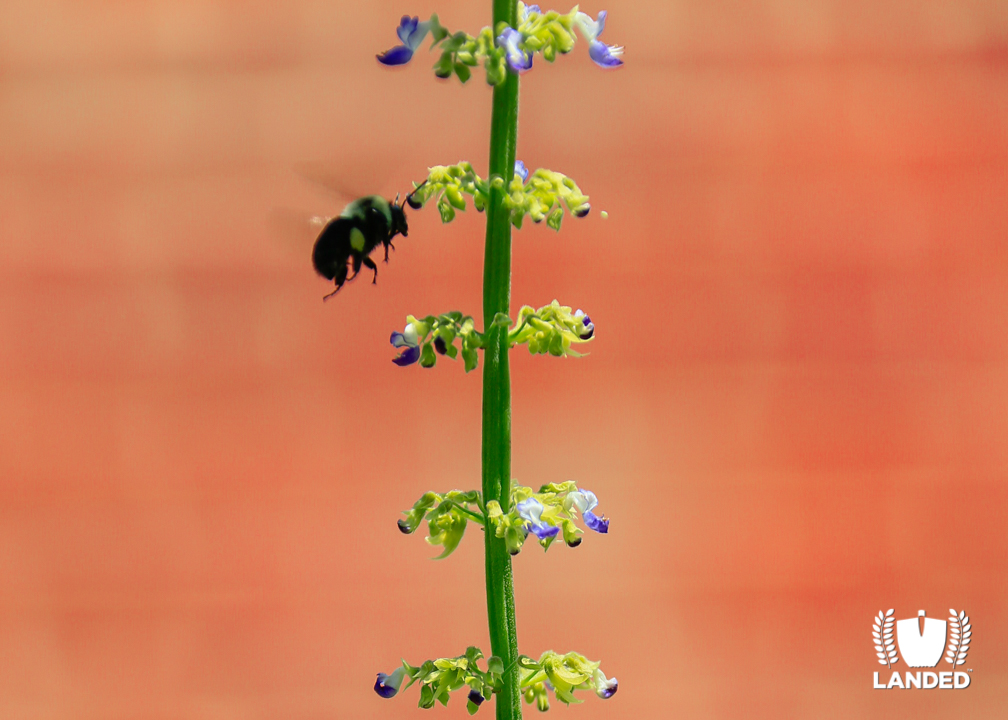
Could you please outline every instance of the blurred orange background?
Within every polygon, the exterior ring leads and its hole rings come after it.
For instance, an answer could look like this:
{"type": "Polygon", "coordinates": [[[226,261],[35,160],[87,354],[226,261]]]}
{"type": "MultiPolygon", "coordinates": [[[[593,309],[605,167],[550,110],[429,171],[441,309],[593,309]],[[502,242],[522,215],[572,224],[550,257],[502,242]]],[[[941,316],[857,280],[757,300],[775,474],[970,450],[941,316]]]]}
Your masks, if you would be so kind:
{"type": "MultiPolygon", "coordinates": [[[[527,546],[515,562],[521,652],[580,650],[621,681],[616,698],[551,709],[562,717],[789,718],[992,718],[1008,704],[1008,8],[1002,1],[738,1],[610,3],[605,41],[627,45],[625,68],[607,74],[589,62],[584,42],[552,66],[539,60],[522,81],[519,158],[575,177],[596,210],[557,233],[534,225],[514,234],[513,308],[557,299],[590,312],[598,334],[584,360],[530,357],[520,349],[512,359],[514,477],[526,485],[573,479],[596,493],[613,526],[574,549],[527,546]],[[900,618],[964,608],[974,622],[967,691],[873,691],[872,616],[891,606],[900,618]]],[[[443,227],[434,208],[409,214],[410,229],[373,286],[359,279],[323,305],[328,286],[309,267],[310,239],[277,233],[276,216],[334,214],[346,203],[303,176],[326,174],[356,194],[403,192],[431,166],[469,159],[485,174],[491,94],[478,73],[468,86],[434,79],[426,49],[402,70],[381,69],[373,54],[393,46],[400,14],[438,12],[448,28],[475,31],[489,21],[489,2],[75,2],[5,0],[0,22],[0,718],[465,718],[464,698],[422,715],[414,688],[387,702],[372,691],[376,671],[487,645],[480,533],[442,562],[422,539],[399,534],[394,522],[425,490],[479,487],[481,375],[444,360],[432,371],[394,366],[388,336],[409,314],[480,310],[483,217],[470,211],[443,227]]]]}

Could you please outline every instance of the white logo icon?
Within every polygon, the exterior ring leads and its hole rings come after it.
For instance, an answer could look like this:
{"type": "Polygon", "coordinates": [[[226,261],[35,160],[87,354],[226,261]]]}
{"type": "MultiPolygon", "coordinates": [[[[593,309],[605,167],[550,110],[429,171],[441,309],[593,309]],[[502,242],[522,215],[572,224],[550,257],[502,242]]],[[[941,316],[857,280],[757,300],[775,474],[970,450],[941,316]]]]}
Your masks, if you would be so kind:
{"type": "Polygon", "coordinates": [[[947,622],[925,617],[925,610],[919,610],[917,618],[910,618],[897,621],[896,626],[898,643],[905,662],[911,667],[934,667],[942,657],[945,646],[947,622]],[[919,625],[923,618],[923,633],[921,633],[919,625]]]}
{"type": "MultiPolygon", "coordinates": [[[[879,663],[892,669],[902,655],[905,662],[910,668],[934,668],[943,657],[953,670],[965,663],[971,640],[971,629],[970,618],[962,611],[951,609],[948,621],[926,617],[925,610],[919,610],[918,617],[896,620],[892,608],[884,613],[880,611],[874,619],[873,630],[874,645],[879,663]]],[[[967,672],[942,672],[906,673],[905,682],[895,670],[887,685],[879,682],[879,673],[875,673],[874,688],[889,689],[896,687],[908,689],[912,687],[930,689],[936,687],[944,689],[959,689],[967,687],[971,682],[967,672]]]]}

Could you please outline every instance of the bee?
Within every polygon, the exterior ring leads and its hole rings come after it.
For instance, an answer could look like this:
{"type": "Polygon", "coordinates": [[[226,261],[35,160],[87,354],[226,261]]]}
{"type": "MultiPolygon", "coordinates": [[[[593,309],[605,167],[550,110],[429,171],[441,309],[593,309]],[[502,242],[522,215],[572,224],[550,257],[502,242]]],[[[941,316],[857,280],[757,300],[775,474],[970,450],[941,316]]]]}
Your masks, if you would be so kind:
{"type": "MultiPolygon", "coordinates": [[[[328,299],[337,293],[347,281],[355,278],[363,266],[374,272],[372,284],[376,284],[377,266],[369,256],[380,245],[384,245],[384,262],[388,262],[389,249],[395,249],[392,240],[398,233],[405,237],[409,234],[403,205],[399,204],[399,195],[392,202],[377,195],[361,197],[347,206],[339,216],[330,220],[323,228],[315,242],[312,254],[313,265],[318,274],[335,283],[335,289],[322,299],[328,299]],[[351,267],[354,275],[349,275],[351,267]]],[[[406,203],[414,208],[421,207],[414,199],[415,190],[406,197],[406,203]]]]}

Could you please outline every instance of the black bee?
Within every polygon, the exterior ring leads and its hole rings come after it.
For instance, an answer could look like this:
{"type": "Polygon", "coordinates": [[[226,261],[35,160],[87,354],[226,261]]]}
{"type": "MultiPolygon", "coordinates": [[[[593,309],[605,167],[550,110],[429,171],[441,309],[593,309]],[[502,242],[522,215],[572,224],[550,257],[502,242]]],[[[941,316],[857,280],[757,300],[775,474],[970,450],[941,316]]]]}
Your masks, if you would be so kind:
{"type": "MultiPolygon", "coordinates": [[[[360,271],[362,265],[374,271],[373,285],[377,277],[377,266],[369,256],[379,245],[384,245],[384,262],[388,262],[389,247],[393,249],[392,240],[397,234],[408,236],[408,228],[403,206],[399,204],[398,195],[394,201],[389,201],[379,196],[372,195],[361,198],[347,205],[340,215],[326,223],[315,242],[312,255],[313,266],[319,274],[335,283],[335,290],[323,298],[327,299],[337,293],[347,280],[352,280],[360,271]],[[353,275],[348,276],[352,265],[353,275]]],[[[419,207],[410,193],[405,199],[411,207],[419,207]]]]}

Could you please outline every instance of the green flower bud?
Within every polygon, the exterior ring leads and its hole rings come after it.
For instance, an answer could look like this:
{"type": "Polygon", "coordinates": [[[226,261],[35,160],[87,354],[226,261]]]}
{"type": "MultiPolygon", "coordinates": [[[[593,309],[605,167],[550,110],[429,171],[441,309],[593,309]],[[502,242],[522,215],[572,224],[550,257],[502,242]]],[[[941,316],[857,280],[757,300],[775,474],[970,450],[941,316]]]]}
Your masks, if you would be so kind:
{"type": "Polygon", "coordinates": [[[445,197],[450,204],[456,209],[465,211],[466,207],[466,203],[465,200],[457,187],[453,186],[448,186],[445,190],[445,197]]]}

